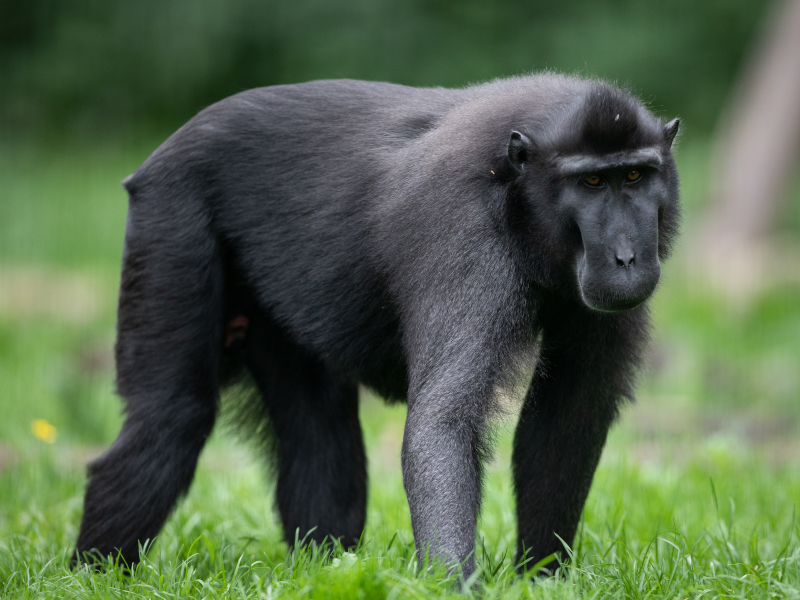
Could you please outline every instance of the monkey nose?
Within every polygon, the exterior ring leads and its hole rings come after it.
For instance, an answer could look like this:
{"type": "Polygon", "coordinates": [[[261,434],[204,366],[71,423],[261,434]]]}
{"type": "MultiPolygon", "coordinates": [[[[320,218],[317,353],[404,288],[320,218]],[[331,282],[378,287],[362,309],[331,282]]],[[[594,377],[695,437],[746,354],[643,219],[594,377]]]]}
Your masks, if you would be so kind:
{"type": "Polygon", "coordinates": [[[633,250],[630,246],[625,246],[620,248],[618,247],[615,254],[616,262],[617,266],[623,268],[627,269],[633,266],[635,261],[635,254],[633,250]]]}

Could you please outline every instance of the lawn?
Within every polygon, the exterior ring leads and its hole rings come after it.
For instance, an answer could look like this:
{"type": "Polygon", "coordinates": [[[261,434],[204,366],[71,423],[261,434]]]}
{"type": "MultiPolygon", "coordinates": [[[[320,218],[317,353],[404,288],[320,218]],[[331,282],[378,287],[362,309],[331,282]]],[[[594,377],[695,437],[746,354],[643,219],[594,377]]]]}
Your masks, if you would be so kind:
{"type": "MultiPolygon", "coordinates": [[[[653,310],[657,327],[647,373],[642,377],[637,404],[627,408],[608,442],[564,576],[531,582],[513,574],[514,512],[508,465],[512,423],[502,424],[498,450],[489,469],[477,549],[478,573],[467,592],[438,568],[419,570],[398,464],[404,407],[388,407],[365,391],[362,395],[362,416],[370,464],[370,501],[367,527],[361,546],[351,553],[339,548],[288,551],[272,508],[272,486],[267,467],[252,447],[231,435],[224,417],[203,454],[194,486],[133,574],[114,566],[103,571],[69,570],[69,559],[80,519],[85,464],[113,440],[121,422],[119,401],[113,396],[112,348],[115,300],[126,200],[119,183],[156,145],[149,138],[133,144],[0,144],[0,413],[0,595],[4,598],[228,597],[257,598],[420,598],[468,595],[485,598],[800,598],[800,431],[800,288],[786,283],[765,288],[744,302],[729,301],[682,273],[686,258],[679,254],[668,267],[653,310]]],[[[707,174],[707,144],[686,139],[678,153],[689,227],[701,208],[707,174]]]]}

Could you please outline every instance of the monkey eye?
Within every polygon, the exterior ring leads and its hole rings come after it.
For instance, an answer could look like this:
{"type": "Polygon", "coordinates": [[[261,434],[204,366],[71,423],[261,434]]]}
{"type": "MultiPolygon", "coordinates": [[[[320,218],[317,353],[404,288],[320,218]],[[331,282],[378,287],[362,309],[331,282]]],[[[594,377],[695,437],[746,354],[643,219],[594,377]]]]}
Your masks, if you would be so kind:
{"type": "Polygon", "coordinates": [[[588,185],[592,187],[596,187],[601,186],[602,180],[599,175],[595,174],[590,175],[585,177],[584,182],[588,185]]]}
{"type": "Polygon", "coordinates": [[[632,182],[638,181],[641,177],[642,176],[640,171],[635,169],[630,171],[626,174],[626,177],[627,181],[632,182]]]}

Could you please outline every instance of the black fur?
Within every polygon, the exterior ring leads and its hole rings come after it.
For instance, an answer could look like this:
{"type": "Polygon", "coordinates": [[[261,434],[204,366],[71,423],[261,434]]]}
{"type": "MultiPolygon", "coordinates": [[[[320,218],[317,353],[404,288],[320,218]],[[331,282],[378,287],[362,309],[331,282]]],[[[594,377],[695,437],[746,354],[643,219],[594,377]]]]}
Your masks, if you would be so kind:
{"type": "Polygon", "coordinates": [[[333,536],[352,544],[363,532],[366,502],[366,464],[357,411],[357,383],[363,383],[388,398],[409,400],[401,463],[418,549],[471,570],[488,426],[503,391],[532,376],[515,441],[513,463],[521,551],[535,562],[571,541],[608,431],[623,398],[629,397],[649,327],[645,302],[654,287],[678,224],[677,174],[669,148],[677,125],[666,126],[628,95],[605,83],[543,73],[459,90],[425,89],[351,81],[325,81],[250,90],[210,106],[172,136],[126,181],[130,202],[119,309],[117,352],[118,390],[127,403],[127,419],[119,438],[104,456],[92,464],[77,552],[121,553],[129,563],[138,559],[137,544],[156,535],[178,498],[190,485],[199,452],[216,419],[219,389],[245,369],[256,383],[276,441],[279,510],[288,543],[314,528],[310,540],[333,536]],[[524,368],[538,352],[541,358],[532,375],[524,368]],[[602,175],[601,186],[588,186],[586,175],[602,175]],[[634,169],[644,175],[635,184],[624,178],[634,169]]]}

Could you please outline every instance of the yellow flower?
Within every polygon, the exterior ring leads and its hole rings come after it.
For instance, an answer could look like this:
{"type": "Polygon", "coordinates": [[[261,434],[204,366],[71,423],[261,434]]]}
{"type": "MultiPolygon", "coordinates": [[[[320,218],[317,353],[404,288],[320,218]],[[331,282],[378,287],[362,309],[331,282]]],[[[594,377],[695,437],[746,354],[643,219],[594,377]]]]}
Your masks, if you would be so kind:
{"type": "Polygon", "coordinates": [[[56,439],[57,433],[56,427],[44,419],[34,419],[31,424],[31,430],[34,436],[50,444],[54,443],[56,439]]]}

